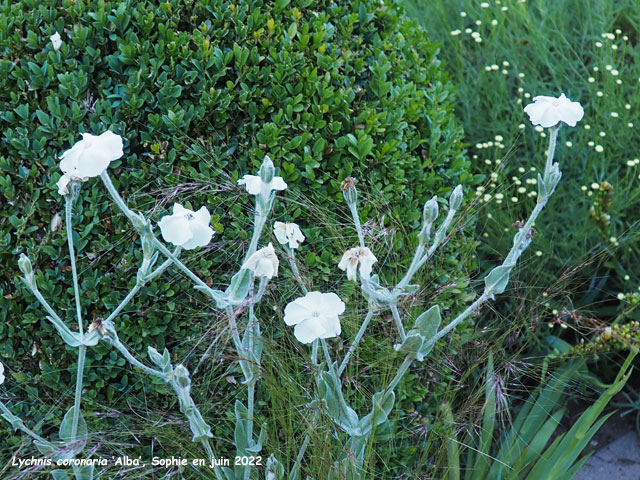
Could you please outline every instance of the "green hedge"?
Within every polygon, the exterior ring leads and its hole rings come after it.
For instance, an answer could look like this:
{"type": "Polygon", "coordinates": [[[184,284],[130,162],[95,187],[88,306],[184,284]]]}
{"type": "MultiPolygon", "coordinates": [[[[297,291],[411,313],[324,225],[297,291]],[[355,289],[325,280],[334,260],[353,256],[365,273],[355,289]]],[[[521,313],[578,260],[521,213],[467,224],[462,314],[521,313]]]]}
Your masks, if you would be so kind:
{"type": "MultiPolygon", "coordinates": [[[[277,207],[278,218],[298,221],[314,246],[305,261],[317,281],[336,280],[338,255],[325,227],[313,227],[311,223],[329,212],[333,222],[348,222],[338,186],[345,176],[356,176],[369,203],[362,213],[365,221],[384,210],[407,227],[418,226],[422,202],[434,194],[446,195],[456,183],[475,183],[461,145],[461,131],[452,114],[453,87],[436,57],[437,47],[391,2],[290,0],[235,2],[223,0],[195,1],[113,1],[0,0],[0,240],[0,355],[18,376],[19,384],[34,398],[44,389],[59,392],[70,386],[73,355],[67,356],[52,327],[43,320],[43,310],[18,284],[17,254],[24,251],[32,258],[41,290],[72,323],[72,294],[64,228],[54,229],[64,205],[54,186],[60,175],[57,157],[86,131],[98,134],[109,128],[125,138],[125,156],[109,167],[116,184],[132,207],[148,212],[156,222],[176,199],[192,207],[205,204],[213,213],[217,233],[212,246],[188,258],[190,266],[215,284],[227,280],[228,266],[241,252],[250,234],[248,217],[251,205],[235,182],[242,174],[254,172],[265,154],[269,154],[290,187],[286,209],[277,207]],[[56,52],[48,38],[57,31],[62,36],[63,46],[56,52]],[[334,204],[340,205],[343,213],[334,214],[334,204]],[[320,213],[304,206],[319,205],[320,213]]],[[[89,321],[120,302],[141,259],[134,255],[136,239],[112,207],[98,180],[85,183],[76,214],[78,251],[85,317],[89,321]]],[[[171,274],[148,286],[117,320],[122,339],[141,354],[148,345],[194,343],[211,322],[202,299],[171,274]],[[167,302],[154,307],[154,298],[167,302]]],[[[88,396],[116,401],[138,378],[110,349],[99,347],[89,355],[88,396]]]]}

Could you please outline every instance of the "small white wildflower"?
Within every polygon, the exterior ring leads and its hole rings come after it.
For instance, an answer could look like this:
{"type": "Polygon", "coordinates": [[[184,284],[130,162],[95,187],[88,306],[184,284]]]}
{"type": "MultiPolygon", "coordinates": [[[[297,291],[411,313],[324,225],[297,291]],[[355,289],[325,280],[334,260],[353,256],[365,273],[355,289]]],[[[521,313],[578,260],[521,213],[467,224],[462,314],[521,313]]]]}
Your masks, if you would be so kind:
{"type": "Polygon", "coordinates": [[[174,203],[172,215],[164,216],[158,223],[164,240],[187,250],[191,250],[208,244],[215,232],[209,227],[211,216],[206,207],[201,207],[198,211],[194,211],[184,208],[180,203],[174,203]]]}
{"type": "Polygon", "coordinates": [[[358,265],[360,265],[359,270],[361,278],[368,280],[372,271],[372,265],[378,261],[369,248],[365,247],[356,247],[346,251],[338,264],[338,268],[339,268],[347,273],[347,279],[355,281],[356,279],[356,273],[358,265]]]}
{"type": "Polygon", "coordinates": [[[277,221],[274,225],[274,233],[279,243],[283,245],[288,245],[292,249],[296,249],[305,239],[298,225],[294,223],[285,223],[277,221]]]}
{"type": "Polygon", "coordinates": [[[265,277],[270,279],[278,274],[279,261],[277,257],[272,243],[269,243],[267,247],[263,247],[252,254],[244,263],[241,268],[252,270],[254,275],[256,278],[265,277]]]}
{"type": "Polygon", "coordinates": [[[285,325],[294,326],[294,335],[300,343],[308,344],[319,338],[325,339],[338,336],[341,332],[341,327],[339,317],[345,310],[345,303],[334,292],[326,293],[315,291],[308,293],[303,297],[298,298],[286,306],[284,312],[285,325]]]}

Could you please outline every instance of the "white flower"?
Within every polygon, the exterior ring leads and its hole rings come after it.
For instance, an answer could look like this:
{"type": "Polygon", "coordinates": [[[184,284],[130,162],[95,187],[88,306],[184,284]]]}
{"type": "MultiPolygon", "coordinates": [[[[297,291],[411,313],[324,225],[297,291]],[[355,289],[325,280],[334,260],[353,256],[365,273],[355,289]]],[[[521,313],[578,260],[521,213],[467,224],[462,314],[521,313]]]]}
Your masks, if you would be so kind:
{"type": "Polygon", "coordinates": [[[62,44],[62,41],[59,33],[57,31],[54,35],[50,36],[50,39],[53,45],[54,50],[59,50],[62,44]]]}
{"type": "MultiPolygon", "coordinates": [[[[261,195],[265,197],[269,196],[272,190],[283,190],[287,188],[287,186],[282,177],[273,176],[271,180],[268,183],[262,180],[261,176],[249,175],[244,175],[243,178],[238,180],[238,185],[245,185],[247,192],[252,195],[261,195]]],[[[273,172],[273,164],[268,156],[265,156],[263,166],[267,164],[267,169],[270,165],[271,172],[273,172]]]]}
{"type": "Polygon", "coordinates": [[[329,338],[337,336],[341,333],[341,328],[339,317],[345,310],[345,303],[334,293],[324,293],[315,291],[308,293],[303,297],[298,298],[286,306],[284,312],[284,321],[289,326],[295,325],[294,334],[299,341],[306,344],[320,338],[329,338]]]}
{"type": "Polygon", "coordinates": [[[0,384],[1,384],[5,381],[4,370],[4,366],[1,362],[0,365],[0,384]]]}
{"type": "Polygon", "coordinates": [[[214,233],[209,225],[211,216],[206,207],[202,207],[196,212],[187,209],[178,203],[175,203],[173,207],[173,214],[169,216],[164,216],[158,224],[161,230],[161,233],[164,240],[188,250],[207,245],[210,241],[214,233]]]}
{"type": "Polygon", "coordinates": [[[356,247],[346,251],[338,265],[341,270],[346,270],[348,279],[356,281],[356,271],[359,262],[360,265],[360,272],[361,278],[368,280],[372,271],[373,263],[377,262],[377,258],[373,254],[369,248],[365,247],[356,247]]]}
{"type": "Polygon", "coordinates": [[[546,96],[537,96],[533,98],[533,102],[525,107],[524,110],[529,116],[530,121],[535,125],[540,125],[545,128],[553,127],[561,121],[572,127],[583,118],[584,114],[583,108],[579,102],[573,102],[563,94],[558,98],[546,96]]]}
{"type": "Polygon", "coordinates": [[[65,195],[69,194],[68,187],[68,186],[71,181],[71,179],[67,174],[63,174],[63,175],[56,184],[58,188],[58,193],[61,195],[65,195]]]}
{"type": "Polygon", "coordinates": [[[279,261],[276,255],[272,242],[268,246],[258,250],[249,257],[242,266],[241,268],[245,268],[253,271],[255,277],[266,277],[270,279],[274,276],[277,276],[278,271],[279,261]]]}
{"type": "Polygon", "coordinates": [[[79,141],[70,149],[64,152],[61,156],[60,169],[73,180],[85,180],[90,177],[95,177],[100,175],[108,166],[110,162],[123,156],[123,142],[120,136],[110,131],[107,131],[98,136],[87,133],[82,134],[83,139],[79,141]]]}
{"type": "Polygon", "coordinates": [[[297,224],[291,223],[275,222],[274,227],[274,233],[279,243],[283,245],[288,245],[292,249],[298,248],[299,244],[303,242],[305,238],[297,224]]]}

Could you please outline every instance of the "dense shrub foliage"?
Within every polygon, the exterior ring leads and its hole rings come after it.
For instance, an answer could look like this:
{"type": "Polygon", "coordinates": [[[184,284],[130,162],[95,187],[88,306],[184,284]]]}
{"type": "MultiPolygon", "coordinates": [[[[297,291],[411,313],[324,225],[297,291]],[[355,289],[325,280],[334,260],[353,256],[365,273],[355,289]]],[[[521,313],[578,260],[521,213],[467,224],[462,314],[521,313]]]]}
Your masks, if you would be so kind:
{"type": "MultiPolygon", "coordinates": [[[[445,195],[455,183],[473,183],[461,144],[461,131],[452,114],[453,87],[436,59],[436,48],[415,23],[405,20],[399,7],[374,1],[328,1],[292,0],[233,2],[221,0],[199,1],[136,2],[1,0],[0,5],[0,197],[0,353],[32,398],[71,386],[71,362],[39,307],[17,287],[17,253],[26,252],[33,259],[42,295],[56,300],[58,310],[71,312],[72,293],[64,232],[59,223],[64,205],[54,186],[60,175],[57,157],[78,139],[81,132],[100,133],[108,128],[125,137],[125,158],[110,165],[118,187],[132,206],[158,219],[176,199],[188,206],[205,204],[213,213],[217,239],[205,252],[186,258],[193,269],[213,283],[227,282],[225,264],[237,257],[249,235],[245,211],[251,206],[239,194],[238,177],[256,168],[267,152],[294,192],[305,192],[278,213],[281,219],[296,220],[310,239],[325,239],[327,249],[307,254],[306,264],[317,281],[328,281],[337,271],[338,255],[330,243],[328,226],[340,221],[331,205],[341,201],[339,186],[344,176],[355,175],[371,198],[361,213],[365,222],[383,211],[405,226],[419,226],[422,202],[434,194],[445,195]],[[57,52],[48,38],[58,31],[63,44],[57,52]]],[[[89,182],[76,211],[80,232],[75,241],[78,252],[85,316],[89,321],[120,301],[140,259],[133,258],[135,236],[122,233],[124,219],[108,207],[106,195],[98,182],[89,182]]],[[[162,348],[168,341],[194,343],[211,324],[203,302],[179,284],[178,276],[168,276],[146,287],[134,306],[120,316],[118,330],[131,349],[141,351],[150,343],[162,348]],[[153,308],[153,297],[168,301],[162,308],[153,308]]],[[[87,395],[110,401],[130,389],[128,366],[107,348],[96,348],[88,358],[87,395]]],[[[469,269],[471,262],[452,256],[445,259],[446,268],[469,269]]],[[[450,291],[448,302],[465,292],[460,288],[450,291]]],[[[435,285],[447,283],[437,268],[435,285]]],[[[407,239],[399,235],[390,240],[401,246],[407,239]]],[[[394,258],[385,264],[393,274],[394,258]]],[[[468,252],[471,242],[461,239],[468,252]]]]}

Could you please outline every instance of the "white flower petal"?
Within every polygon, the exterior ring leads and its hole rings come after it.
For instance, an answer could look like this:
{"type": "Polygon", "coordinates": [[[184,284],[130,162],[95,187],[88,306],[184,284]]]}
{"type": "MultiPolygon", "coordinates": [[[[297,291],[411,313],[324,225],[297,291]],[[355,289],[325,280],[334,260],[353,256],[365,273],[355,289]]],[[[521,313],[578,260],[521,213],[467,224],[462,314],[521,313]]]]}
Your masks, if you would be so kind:
{"type": "Polygon", "coordinates": [[[244,175],[243,178],[238,180],[238,185],[245,185],[247,192],[252,195],[257,195],[261,194],[263,182],[259,176],[249,175],[244,175]]]}
{"type": "Polygon", "coordinates": [[[199,247],[206,246],[210,241],[214,233],[212,229],[207,225],[201,223],[194,219],[187,222],[192,236],[189,240],[182,244],[182,248],[189,250],[199,247]]]}
{"type": "Polygon", "coordinates": [[[283,245],[287,244],[289,242],[288,237],[286,231],[286,224],[278,221],[274,223],[274,233],[279,243],[283,245]]]}
{"type": "Polygon", "coordinates": [[[284,181],[282,177],[273,177],[272,181],[269,184],[270,191],[271,190],[283,190],[287,188],[287,184],[284,181]]]}
{"type": "Polygon", "coordinates": [[[177,215],[186,216],[187,214],[191,214],[195,213],[191,210],[187,209],[180,204],[176,202],[177,203],[174,203],[172,211],[173,215],[177,215]]]}
{"type": "Polygon", "coordinates": [[[373,254],[367,247],[365,247],[360,249],[360,254],[358,258],[360,265],[360,273],[361,277],[368,280],[372,271],[372,267],[375,262],[377,262],[377,258],[373,254]]]}
{"type": "Polygon", "coordinates": [[[59,180],[56,185],[57,185],[58,189],[58,193],[61,195],[65,195],[69,194],[68,186],[71,181],[70,177],[66,174],[64,174],[59,180]]]}
{"type": "Polygon", "coordinates": [[[561,121],[572,127],[584,117],[584,111],[579,102],[573,102],[563,94],[557,98],[546,96],[537,96],[533,98],[533,102],[525,107],[524,110],[529,116],[530,121],[535,125],[539,125],[545,128],[553,127],[561,121]]]}
{"type": "Polygon", "coordinates": [[[341,327],[340,322],[338,316],[328,316],[323,318],[323,322],[324,332],[320,338],[332,338],[340,335],[341,331],[341,327]]]}
{"type": "Polygon", "coordinates": [[[323,311],[331,315],[339,315],[344,313],[346,307],[344,303],[337,294],[331,292],[327,293],[323,293],[321,299],[318,300],[322,303],[323,311]]]}
{"type": "Polygon", "coordinates": [[[177,246],[181,246],[192,238],[192,234],[188,225],[188,221],[184,215],[174,215],[168,216],[164,216],[158,223],[159,228],[161,229],[161,233],[164,240],[177,246]]]}
{"type": "Polygon", "coordinates": [[[314,318],[312,319],[308,319],[298,324],[294,328],[294,335],[301,343],[308,344],[321,337],[325,332],[325,329],[323,325],[314,318]]]}
{"type": "Polygon", "coordinates": [[[122,138],[109,130],[99,136],[95,136],[88,133],[82,133],[83,139],[79,141],[70,149],[64,152],[60,157],[61,161],[60,166],[61,170],[73,179],[83,180],[87,178],[99,176],[108,166],[110,162],[119,158],[123,155],[123,145],[122,138]]]}
{"type": "Polygon", "coordinates": [[[295,325],[301,322],[310,317],[311,313],[306,307],[305,305],[300,302],[300,298],[290,303],[285,307],[284,314],[284,320],[286,325],[291,326],[295,325]]]}
{"type": "Polygon", "coordinates": [[[5,381],[4,370],[5,372],[4,366],[1,362],[0,364],[0,384],[1,384],[5,381]]]}
{"type": "Polygon", "coordinates": [[[196,221],[204,225],[209,225],[211,221],[211,215],[208,210],[204,205],[200,209],[193,214],[196,221]]]}

